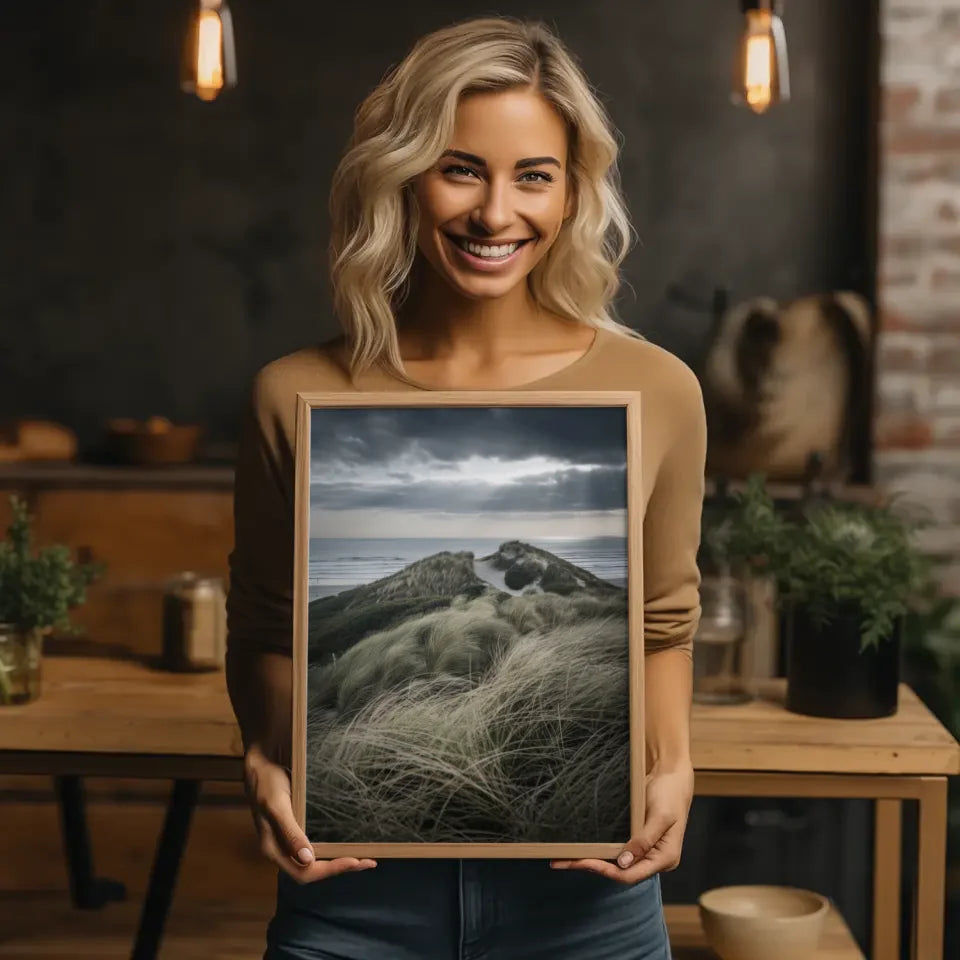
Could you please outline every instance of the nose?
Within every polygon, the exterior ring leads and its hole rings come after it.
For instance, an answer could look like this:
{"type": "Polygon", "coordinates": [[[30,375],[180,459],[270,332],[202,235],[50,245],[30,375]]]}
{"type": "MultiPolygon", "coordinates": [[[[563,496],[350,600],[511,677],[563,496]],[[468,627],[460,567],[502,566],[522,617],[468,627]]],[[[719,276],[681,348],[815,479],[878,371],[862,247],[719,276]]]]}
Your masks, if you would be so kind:
{"type": "Polygon", "coordinates": [[[482,232],[492,235],[496,235],[501,232],[514,221],[509,194],[509,185],[500,183],[492,177],[483,188],[483,195],[481,203],[471,214],[471,223],[477,225],[482,232]]]}

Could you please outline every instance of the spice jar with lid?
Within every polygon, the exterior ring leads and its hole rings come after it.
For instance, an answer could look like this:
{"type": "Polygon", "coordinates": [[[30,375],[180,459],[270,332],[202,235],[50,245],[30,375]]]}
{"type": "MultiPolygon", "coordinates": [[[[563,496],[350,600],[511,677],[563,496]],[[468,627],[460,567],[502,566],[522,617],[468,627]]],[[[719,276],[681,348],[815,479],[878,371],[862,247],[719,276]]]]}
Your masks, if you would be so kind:
{"type": "Polygon", "coordinates": [[[176,576],[168,585],[163,598],[163,639],[162,664],[165,669],[181,672],[222,669],[225,661],[226,633],[226,609],[224,584],[221,578],[201,576],[192,572],[185,572],[176,576]]]}

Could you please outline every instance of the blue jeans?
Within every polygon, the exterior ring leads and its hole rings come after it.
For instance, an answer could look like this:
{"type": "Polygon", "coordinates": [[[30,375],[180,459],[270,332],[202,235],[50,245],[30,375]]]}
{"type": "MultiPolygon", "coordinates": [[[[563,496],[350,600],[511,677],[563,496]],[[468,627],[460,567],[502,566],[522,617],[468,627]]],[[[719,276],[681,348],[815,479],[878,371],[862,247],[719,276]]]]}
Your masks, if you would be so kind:
{"type": "Polygon", "coordinates": [[[585,871],[554,871],[546,860],[412,860],[380,859],[376,868],[301,885],[279,870],[276,911],[267,928],[267,949],[262,960],[671,960],[658,875],[629,887],[585,871]]]}

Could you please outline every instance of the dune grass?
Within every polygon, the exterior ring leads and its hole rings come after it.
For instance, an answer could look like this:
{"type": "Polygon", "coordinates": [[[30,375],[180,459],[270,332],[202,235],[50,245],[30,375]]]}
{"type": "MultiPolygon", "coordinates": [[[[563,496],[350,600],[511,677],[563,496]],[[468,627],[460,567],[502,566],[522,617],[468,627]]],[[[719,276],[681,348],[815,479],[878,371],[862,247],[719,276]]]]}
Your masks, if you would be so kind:
{"type": "Polygon", "coordinates": [[[625,593],[598,598],[586,594],[510,596],[502,593],[454,601],[450,608],[416,617],[392,629],[366,637],[333,663],[310,669],[307,723],[307,830],[315,841],[499,842],[620,841],[629,828],[629,743],[625,593]]]}

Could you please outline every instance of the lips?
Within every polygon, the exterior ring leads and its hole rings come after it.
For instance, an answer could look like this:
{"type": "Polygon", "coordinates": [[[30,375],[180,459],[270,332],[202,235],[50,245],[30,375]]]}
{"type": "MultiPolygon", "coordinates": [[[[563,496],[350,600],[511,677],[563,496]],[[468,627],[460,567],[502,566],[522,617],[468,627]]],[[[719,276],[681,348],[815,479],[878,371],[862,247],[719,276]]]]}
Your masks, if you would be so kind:
{"type": "Polygon", "coordinates": [[[500,272],[508,269],[521,254],[529,239],[519,242],[513,252],[501,257],[486,257],[474,254],[470,252],[449,234],[444,233],[456,260],[463,266],[475,272],[500,272]]]}
{"type": "Polygon", "coordinates": [[[481,240],[475,238],[443,232],[455,251],[458,259],[472,267],[482,266],[485,270],[493,269],[512,262],[532,238],[520,238],[513,240],[503,240],[495,243],[487,239],[481,240]],[[483,247],[507,247],[515,245],[512,252],[504,256],[499,257],[483,256],[478,253],[471,253],[466,246],[467,242],[483,247]]]}

